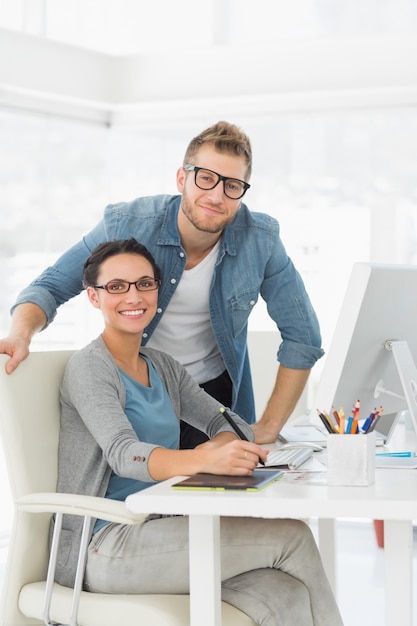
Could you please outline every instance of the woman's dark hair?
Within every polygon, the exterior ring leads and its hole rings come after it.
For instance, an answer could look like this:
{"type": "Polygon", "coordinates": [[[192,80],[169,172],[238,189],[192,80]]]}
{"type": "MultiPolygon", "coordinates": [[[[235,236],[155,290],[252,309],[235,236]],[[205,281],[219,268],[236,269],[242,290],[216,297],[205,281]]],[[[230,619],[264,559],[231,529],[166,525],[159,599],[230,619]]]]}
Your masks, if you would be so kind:
{"type": "Polygon", "coordinates": [[[161,281],[161,271],[159,267],[156,263],[152,255],[145,246],[141,244],[134,238],[123,240],[118,240],[106,242],[99,245],[95,248],[84,264],[83,273],[83,287],[92,286],[97,285],[98,276],[101,266],[105,260],[111,257],[126,253],[138,255],[144,257],[152,266],[155,279],[161,281]]]}

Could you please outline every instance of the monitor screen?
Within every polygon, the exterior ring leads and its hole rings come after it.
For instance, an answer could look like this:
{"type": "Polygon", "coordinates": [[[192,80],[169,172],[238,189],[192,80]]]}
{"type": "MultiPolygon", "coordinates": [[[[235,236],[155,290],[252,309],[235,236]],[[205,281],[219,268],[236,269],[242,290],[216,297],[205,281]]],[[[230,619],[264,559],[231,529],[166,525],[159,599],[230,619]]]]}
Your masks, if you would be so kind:
{"type": "MultiPolygon", "coordinates": [[[[361,404],[360,418],[366,418],[375,407],[382,406],[385,415],[399,412],[409,408],[396,361],[390,341],[406,342],[411,360],[399,355],[408,382],[414,396],[414,406],[417,395],[417,374],[415,367],[417,360],[417,266],[375,264],[362,262],[354,264],[332,341],[329,348],[310,417],[317,419],[316,409],[330,411],[333,405],[337,410],[342,406],[347,418],[358,398],[361,404]]],[[[417,417],[410,412],[417,432],[417,417]]]]}

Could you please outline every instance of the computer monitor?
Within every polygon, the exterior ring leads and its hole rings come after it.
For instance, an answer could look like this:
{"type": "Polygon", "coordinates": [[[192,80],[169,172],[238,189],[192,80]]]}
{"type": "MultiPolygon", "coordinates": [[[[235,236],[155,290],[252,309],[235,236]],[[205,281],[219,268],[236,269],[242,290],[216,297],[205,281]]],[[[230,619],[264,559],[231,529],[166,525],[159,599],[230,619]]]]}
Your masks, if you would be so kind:
{"type": "MultiPolygon", "coordinates": [[[[360,417],[366,418],[375,407],[383,406],[383,415],[391,415],[409,409],[417,433],[417,319],[417,266],[393,265],[360,262],[354,264],[332,341],[328,351],[310,417],[313,421],[317,420],[316,409],[330,411],[333,404],[337,410],[342,406],[347,417],[356,401],[361,400],[360,417]]],[[[332,306],[330,296],[328,306],[332,306]]]]}

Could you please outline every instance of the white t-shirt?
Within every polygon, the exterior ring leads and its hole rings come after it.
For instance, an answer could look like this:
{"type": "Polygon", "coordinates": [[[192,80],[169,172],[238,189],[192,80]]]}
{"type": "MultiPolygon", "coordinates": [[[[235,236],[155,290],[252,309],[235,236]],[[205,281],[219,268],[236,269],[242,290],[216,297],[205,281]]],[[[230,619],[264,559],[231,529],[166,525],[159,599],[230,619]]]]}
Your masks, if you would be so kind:
{"type": "Polygon", "coordinates": [[[224,371],[225,367],[216,343],[210,320],[209,309],[209,291],[220,243],[218,242],[205,258],[192,269],[184,271],[180,281],[166,311],[147,344],[147,346],[167,352],[185,366],[187,370],[199,384],[217,377],[224,371]]]}

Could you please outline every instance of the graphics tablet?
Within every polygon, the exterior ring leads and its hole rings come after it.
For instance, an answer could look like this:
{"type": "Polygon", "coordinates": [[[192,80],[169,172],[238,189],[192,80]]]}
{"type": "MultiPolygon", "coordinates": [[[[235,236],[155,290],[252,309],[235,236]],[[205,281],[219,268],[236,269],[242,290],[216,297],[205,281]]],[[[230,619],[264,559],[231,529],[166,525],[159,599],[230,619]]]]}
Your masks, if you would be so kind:
{"type": "Polygon", "coordinates": [[[198,473],[172,485],[172,489],[185,490],[183,489],[198,490],[234,490],[257,491],[265,487],[271,483],[279,479],[284,473],[280,470],[255,469],[251,476],[238,476],[216,475],[202,473],[198,473]]]}

